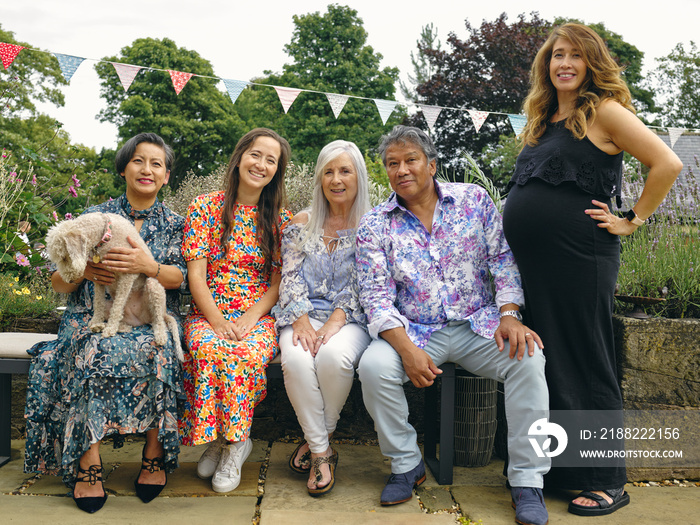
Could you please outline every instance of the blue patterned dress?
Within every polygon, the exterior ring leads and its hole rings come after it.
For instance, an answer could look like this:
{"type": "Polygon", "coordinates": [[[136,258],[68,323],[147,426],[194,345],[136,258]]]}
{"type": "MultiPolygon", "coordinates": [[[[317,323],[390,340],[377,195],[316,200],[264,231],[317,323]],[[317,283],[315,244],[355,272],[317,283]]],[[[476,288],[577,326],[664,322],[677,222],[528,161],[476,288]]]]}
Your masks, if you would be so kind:
{"type": "MultiPolygon", "coordinates": [[[[166,471],[170,472],[178,466],[179,443],[177,422],[178,416],[178,402],[182,396],[182,370],[175,356],[172,335],[164,347],[155,346],[151,325],[143,325],[107,339],[91,332],[87,325],[92,316],[93,283],[85,280],[79,288],[69,296],[67,309],[63,314],[56,341],[35,345],[30,351],[33,357],[29,374],[25,417],[27,421],[27,436],[24,472],[40,472],[62,475],[66,484],[71,484],[76,474],[79,460],[91,444],[114,435],[116,447],[123,435],[143,432],[156,428],[165,450],[166,471]]],[[[143,219],[140,234],[159,263],[178,267],[186,278],[186,265],[181,253],[184,219],[164,206],[158,201],[148,210],[133,210],[125,195],[91,208],[84,213],[101,212],[120,214],[130,220],[143,219]]],[[[167,290],[167,311],[176,318],[183,334],[178,313],[179,290],[167,290]]]]}

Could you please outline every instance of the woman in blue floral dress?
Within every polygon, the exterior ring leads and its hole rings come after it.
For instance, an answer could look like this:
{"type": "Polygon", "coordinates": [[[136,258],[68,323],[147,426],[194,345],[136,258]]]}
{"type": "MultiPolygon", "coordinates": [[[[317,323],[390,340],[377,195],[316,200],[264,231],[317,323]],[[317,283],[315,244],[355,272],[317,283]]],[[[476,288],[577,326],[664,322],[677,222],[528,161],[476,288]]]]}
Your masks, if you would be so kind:
{"type": "Polygon", "coordinates": [[[157,134],[142,133],[129,140],[116,155],[116,169],[126,181],[126,193],[118,198],[87,209],[85,213],[115,213],[132,221],[151,250],[152,256],[137,247],[111,250],[101,263],[89,261],[82,279],[75,283],[65,283],[57,271],[52,274],[52,285],[58,293],[69,293],[67,310],[63,314],[56,341],[37,345],[30,352],[34,356],[29,376],[26,411],[27,427],[25,471],[62,475],[66,483],[73,486],[73,496],[79,508],[93,513],[102,507],[107,497],[102,484],[102,464],[99,454],[99,445],[103,439],[114,435],[116,447],[125,434],[146,433],[141,470],[135,484],[137,494],[145,503],[157,496],[167,482],[166,473],[177,468],[179,451],[177,402],[182,393],[182,370],[176,356],[172,334],[165,346],[156,346],[151,325],[141,325],[107,338],[90,330],[87,325],[92,316],[94,283],[110,284],[116,272],[145,274],[158,280],[167,289],[167,311],[178,319],[178,290],[186,276],[186,265],[180,251],[185,219],[166,208],[157,198],[158,191],[168,181],[173,161],[173,152],[157,134]]]}

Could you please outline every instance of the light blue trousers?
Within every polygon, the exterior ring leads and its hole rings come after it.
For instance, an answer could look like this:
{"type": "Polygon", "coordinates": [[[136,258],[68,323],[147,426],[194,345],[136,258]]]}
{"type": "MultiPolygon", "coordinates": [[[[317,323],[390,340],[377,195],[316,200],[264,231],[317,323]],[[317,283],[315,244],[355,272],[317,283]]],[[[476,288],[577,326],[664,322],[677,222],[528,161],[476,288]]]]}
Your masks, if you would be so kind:
{"type": "MultiPolygon", "coordinates": [[[[513,487],[543,487],[543,475],[550,469],[551,461],[548,457],[538,457],[528,438],[529,426],[541,417],[548,417],[548,392],[544,373],[545,359],[541,350],[536,347],[534,356],[530,357],[526,353],[522,360],[510,359],[508,344],[500,353],[494,340],[483,338],[472,331],[469,322],[454,322],[433,333],[424,349],[438,367],[445,362],[454,362],[475,375],[495,379],[504,383],[506,417],[508,425],[508,450],[509,454],[508,479],[513,487]]],[[[409,410],[402,385],[409,380],[404,370],[401,358],[391,345],[382,339],[374,340],[362,355],[358,369],[365,405],[374,421],[382,453],[391,459],[392,473],[398,474],[408,472],[417,466],[421,459],[416,432],[408,420],[409,410]]]]}

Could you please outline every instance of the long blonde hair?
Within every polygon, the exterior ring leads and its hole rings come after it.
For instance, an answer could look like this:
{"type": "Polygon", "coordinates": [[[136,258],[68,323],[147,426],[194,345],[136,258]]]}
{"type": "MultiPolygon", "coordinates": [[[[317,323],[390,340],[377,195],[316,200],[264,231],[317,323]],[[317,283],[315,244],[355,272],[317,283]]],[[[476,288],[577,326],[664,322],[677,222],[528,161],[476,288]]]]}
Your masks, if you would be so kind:
{"type": "Polygon", "coordinates": [[[527,123],[521,135],[523,144],[535,146],[545,130],[547,124],[556,111],[558,104],[556,90],[551,82],[549,69],[555,42],[560,38],[567,40],[580,52],[587,69],[586,76],[578,91],[578,98],[573,112],[566,120],[565,127],[571,131],[575,138],[581,140],[586,136],[588,122],[595,120],[597,108],[603,100],[610,98],[633,112],[632,99],[629,89],[620,75],[622,68],[615,62],[601,37],[594,31],[585,25],[574,23],[568,23],[553,29],[547,40],[537,53],[530,72],[530,90],[523,104],[524,111],[527,117],[527,123]]]}

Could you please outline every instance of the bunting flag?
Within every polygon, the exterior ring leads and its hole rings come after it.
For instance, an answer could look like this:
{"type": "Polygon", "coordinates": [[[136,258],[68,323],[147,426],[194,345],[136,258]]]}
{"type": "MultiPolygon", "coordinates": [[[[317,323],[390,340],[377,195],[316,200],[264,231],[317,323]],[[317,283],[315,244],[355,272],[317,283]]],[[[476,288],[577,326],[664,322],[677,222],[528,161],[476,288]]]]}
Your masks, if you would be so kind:
{"type": "Polygon", "coordinates": [[[62,54],[58,53],[54,53],[59,62],[60,68],[66,81],[70,83],[72,77],[80,65],[85,59],[84,58],[75,56],[62,54]]]}
{"type": "Polygon", "coordinates": [[[228,94],[234,105],[238,97],[244,89],[248,86],[249,82],[229,79],[222,79],[228,94]]]}
{"type": "Polygon", "coordinates": [[[397,102],[395,101],[379,99],[373,99],[376,105],[383,123],[385,125],[389,117],[393,111],[397,104],[397,102]]]}
{"type": "Polygon", "coordinates": [[[489,114],[489,112],[473,110],[468,110],[470,115],[477,132],[479,132],[482,126],[489,114]]]}
{"type": "Polygon", "coordinates": [[[337,119],[347,101],[349,96],[345,95],[329,93],[325,93],[336,119],[337,119]]]}
{"type": "Polygon", "coordinates": [[[119,77],[121,83],[125,91],[127,91],[132,83],[135,77],[142,68],[143,67],[120,63],[112,62],[111,63],[119,77]]]}
{"type": "MultiPolygon", "coordinates": [[[[233,104],[248,85],[274,87],[286,114],[293,103],[301,92],[306,91],[325,94],[336,119],[343,110],[349,97],[366,101],[373,100],[379,112],[383,125],[385,125],[399,102],[393,100],[377,99],[334,93],[329,93],[277,86],[245,81],[225,79],[210,76],[196,75],[192,73],[112,62],[113,66],[119,77],[125,92],[128,91],[139,71],[144,68],[151,71],[167,71],[170,75],[174,89],[178,95],[193,76],[201,76],[223,82],[233,104]]],[[[521,135],[527,123],[527,118],[523,115],[449,107],[414,104],[421,110],[430,131],[434,133],[437,120],[443,109],[468,112],[478,133],[490,114],[507,116],[516,136],[521,135]]],[[[0,41],[0,58],[6,71],[22,49],[54,55],[58,60],[61,71],[67,82],[71,81],[72,77],[85,58],[46,51],[0,41]]],[[[650,128],[665,129],[669,133],[670,145],[673,149],[679,138],[687,131],[696,132],[700,131],[696,129],[648,126],[650,128]]],[[[104,61],[98,60],[95,62],[108,63],[104,61]]]]}
{"type": "Polygon", "coordinates": [[[4,69],[7,69],[12,63],[21,50],[26,48],[25,47],[13,44],[0,42],[0,55],[4,69]]]}
{"type": "Polygon", "coordinates": [[[431,132],[434,132],[434,126],[442,108],[438,106],[434,106],[426,105],[419,104],[418,106],[421,110],[431,132]]]}
{"type": "Polygon", "coordinates": [[[286,114],[293,103],[302,90],[301,89],[281,87],[277,86],[273,86],[277,93],[286,114]]]}
{"type": "Polygon", "coordinates": [[[680,136],[682,135],[685,130],[682,128],[672,128],[668,127],[667,130],[669,134],[670,144],[672,149],[673,149],[675,144],[680,136]]]}
{"type": "Polygon", "coordinates": [[[527,122],[527,118],[523,115],[512,114],[508,114],[509,121],[514,131],[516,136],[520,135],[525,126],[527,122]]]}
{"type": "Polygon", "coordinates": [[[181,92],[184,87],[193,75],[192,73],[170,70],[168,70],[172,81],[172,83],[177,95],[181,92]]]}

